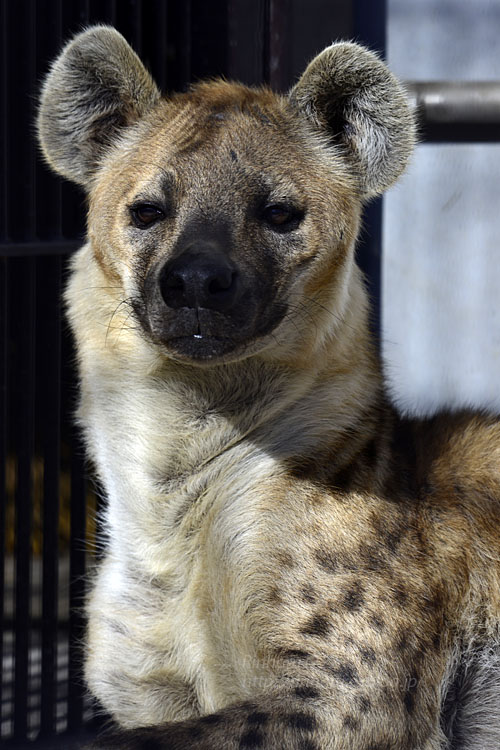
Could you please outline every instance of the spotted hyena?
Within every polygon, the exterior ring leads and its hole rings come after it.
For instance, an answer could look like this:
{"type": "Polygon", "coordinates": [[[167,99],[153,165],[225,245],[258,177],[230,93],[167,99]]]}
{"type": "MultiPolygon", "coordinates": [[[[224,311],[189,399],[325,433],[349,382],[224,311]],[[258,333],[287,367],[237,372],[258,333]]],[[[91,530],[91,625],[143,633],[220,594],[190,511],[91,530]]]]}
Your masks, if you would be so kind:
{"type": "Polygon", "coordinates": [[[500,675],[497,650],[500,609],[500,425],[494,418],[462,413],[419,422],[400,419],[387,402],[377,354],[369,336],[366,292],[353,256],[362,204],[391,185],[405,168],[414,143],[414,126],[401,85],[374,54],[352,43],[334,44],[315,58],[287,96],[219,80],[202,83],[183,94],[164,98],[124,39],[110,27],[93,27],[74,38],[55,62],[43,88],[38,122],[43,153],[56,171],[84,186],[88,195],[88,242],[75,256],[65,300],[76,342],[82,391],[78,415],[90,455],[108,498],[105,519],[108,543],[89,598],[86,673],[88,686],[119,726],[95,748],[356,750],[499,747],[500,675]]]}

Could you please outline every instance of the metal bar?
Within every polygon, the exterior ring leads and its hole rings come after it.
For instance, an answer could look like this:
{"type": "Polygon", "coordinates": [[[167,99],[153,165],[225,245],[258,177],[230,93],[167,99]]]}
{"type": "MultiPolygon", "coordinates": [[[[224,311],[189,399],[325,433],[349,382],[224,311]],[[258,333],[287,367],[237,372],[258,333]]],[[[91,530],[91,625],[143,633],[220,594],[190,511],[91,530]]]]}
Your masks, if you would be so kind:
{"type": "Polygon", "coordinates": [[[39,333],[42,343],[38,350],[40,398],[40,427],[42,434],[41,446],[43,454],[43,517],[42,560],[43,564],[42,595],[42,653],[41,676],[41,731],[47,735],[55,730],[55,718],[57,674],[59,550],[58,539],[59,520],[60,428],[61,403],[60,394],[61,368],[61,348],[60,344],[61,324],[60,299],[61,289],[61,257],[44,260],[43,277],[43,303],[39,308],[40,329],[39,333]],[[44,351],[49,340],[51,344],[51,354],[48,358],[44,351]]]}
{"type": "Polygon", "coordinates": [[[267,79],[271,88],[276,91],[286,91],[292,83],[291,76],[291,27],[292,9],[291,0],[269,0],[268,13],[268,25],[266,31],[268,41],[267,56],[267,79]]]}
{"type": "Polygon", "coordinates": [[[74,729],[82,725],[83,717],[85,688],[82,681],[82,646],[85,630],[85,621],[83,610],[86,588],[85,583],[86,561],[85,541],[86,537],[86,489],[85,466],[83,458],[83,449],[80,443],[75,430],[73,436],[71,463],[71,521],[70,544],[70,571],[69,636],[68,713],[68,729],[74,729]]]}
{"type": "Polygon", "coordinates": [[[191,6],[191,0],[185,0],[184,4],[167,2],[167,40],[166,76],[165,85],[166,91],[178,91],[185,90],[187,84],[191,79],[191,55],[192,41],[190,32],[192,11],[191,6]]]}
{"type": "Polygon", "coordinates": [[[28,727],[29,653],[30,639],[31,547],[32,511],[32,464],[34,449],[35,369],[35,299],[36,259],[19,259],[16,265],[16,305],[14,338],[17,346],[16,369],[16,448],[18,459],[16,497],[15,544],[15,669],[14,704],[14,737],[21,739],[26,738],[28,727]]]}
{"type": "Polygon", "coordinates": [[[45,241],[10,243],[0,243],[0,257],[29,257],[36,256],[65,255],[73,253],[77,250],[84,244],[85,240],[66,240],[62,241],[59,240],[55,241],[45,241]]]}
{"type": "Polygon", "coordinates": [[[0,707],[3,706],[3,689],[5,676],[3,671],[4,659],[4,638],[7,625],[6,620],[5,601],[6,515],[7,490],[6,485],[6,468],[8,447],[7,420],[8,357],[8,310],[9,296],[8,263],[5,259],[0,264],[0,412],[0,707]]]}
{"type": "Polygon", "coordinates": [[[1,63],[0,84],[0,98],[1,106],[0,129],[0,146],[1,162],[3,166],[0,177],[0,236],[5,240],[8,236],[8,222],[10,203],[10,193],[7,168],[6,168],[10,144],[9,141],[9,128],[7,122],[7,116],[9,111],[8,102],[8,80],[10,69],[8,65],[8,54],[7,37],[8,33],[7,20],[7,2],[4,0],[1,6],[0,28],[1,38],[1,44],[0,59],[1,63]]]}
{"type": "Polygon", "coordinates": [[[265,25],[266,4],[265,0],[228,0],[227,59],[227,75],[230,79],[239,81],[248,85],[259,85],[263,83],[264,77],[265,54],[267,29],[265,25]]]}
{"type": "Polygon", "coordinates": [[[142,41],[143,47],[143,58],[147,67],[151,72],[157,84],[162,92],[165,92],[167,88],[167,66],[169,63],[167,55],[168,51],[167,40],[168,40],[167,9],[167,4],[161,0],[154,0],[154,3],[148,3],[147,12],[143,4],[141,5],[143,12],[143,37],[142,41]]]}
{"type": "Polygon", "coordinates": [[[500,142],[500,81],[474,82],[416,82],[410,81],[405,84],[411,104],[416,112],[419,128],[419,139],[424,142],[447,143],[491,143],[500,142]]]}
{"type": "Polygon", "coordinates": [[[464,82],[434,82],[410,81],[405,83],[412,106],[419,110],[419,115],[428,123],[464,124],[468,123],[495,124],[500,127],[500,81],[464,82]]]}

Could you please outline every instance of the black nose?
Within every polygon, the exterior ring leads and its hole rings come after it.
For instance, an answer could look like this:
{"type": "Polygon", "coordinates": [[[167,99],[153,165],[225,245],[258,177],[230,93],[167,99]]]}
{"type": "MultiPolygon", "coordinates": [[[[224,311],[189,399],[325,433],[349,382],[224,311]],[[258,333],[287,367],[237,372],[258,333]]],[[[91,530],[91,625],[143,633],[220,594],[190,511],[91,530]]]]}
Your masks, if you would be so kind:
{"type": "Polygon", "coordinates": [[[169,307],[175,309],[183,307],[192,308],[203,308],[225,312],[231,309],[237,300],[240,286],[238,273],[234,264],[221,252],[209,244],[205,244],[200,242],[192,245],[179,256],[167,262],[161,271],[159,277],[160,291],[165,304],[169,307]]]}

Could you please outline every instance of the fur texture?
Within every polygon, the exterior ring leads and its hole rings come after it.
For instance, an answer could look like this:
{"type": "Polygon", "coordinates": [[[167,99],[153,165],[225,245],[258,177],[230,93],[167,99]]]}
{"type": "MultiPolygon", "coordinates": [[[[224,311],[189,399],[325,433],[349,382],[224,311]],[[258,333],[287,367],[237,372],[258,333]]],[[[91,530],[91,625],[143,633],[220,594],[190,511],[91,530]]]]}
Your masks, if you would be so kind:
{"type": "Polygon", "coordinates": [[[95,748],[145,748],[339,750],[436,750],[453,741],[453,747],[487,747],[499,725],[495,681],[484,713],[472,708],[486,674],[497,673],[495,658],[469,657],[496,647],[500,612],[500,538],[497,530],[500,493],[500,425],[495,419],[467,413],[420,422],[401,421],[386,402],[378,361],[368,335],[366,294],[353,258],[362,200],[383,191],[403,170],[413,148],[413,125],[401,87],[375,55],[353,44],[334,44],[313,61],[288,97],[221,81],[200,84],[186,94],[162,100],[136,57],[116,32],[99,26],[77,37],[65,49],[44,84],[39,133],[46,157],[57,170],[86,185],[89,197],[89,241],[76,256],[65,300],[76,341],[81,381],[80,420],[89,452],[107,494],[106,524],[109,542],[89,599],[86,677],[90,689],[123,728],[98,742],[95,748]],[[456,666],[466,659],[465,680],[456,666]]]}

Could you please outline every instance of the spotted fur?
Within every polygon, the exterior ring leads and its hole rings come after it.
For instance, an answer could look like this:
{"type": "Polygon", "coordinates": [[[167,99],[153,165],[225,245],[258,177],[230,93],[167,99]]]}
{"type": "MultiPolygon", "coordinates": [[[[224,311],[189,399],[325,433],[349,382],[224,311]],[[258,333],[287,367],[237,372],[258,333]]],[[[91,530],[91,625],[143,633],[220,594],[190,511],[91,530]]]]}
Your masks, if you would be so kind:
{"type": "Polygon", "coordinates": [[[287,97],[225,81],[201,83],[185,94],[164,99],[125,40],[109,27],[94,27],[71,40],[54,65],[42,90],[38,129],[44,154],[55,170],[85,186],[89,198],[88,243],[76,254],[66,296],[68,316],[77,344],[81,394],[78,416],[90,456],[107,495],[105,523],[109,541],[89,598],[85,673],[88,687],[120,726],[93,746],[102,750],[238,749],[341,750],[425,750],[498,747],[498,628],[500,613],[500,425],[494,418],[465,413],[419,422],[401,420],[387,402],[377,355],[369,338],[366,294],[353,258],[362,202],[386,189],[404,169],[413,147],[414,127],[402,88],[376,56],[355,44],[339,43],[319,54],[287,97]]]}

